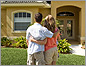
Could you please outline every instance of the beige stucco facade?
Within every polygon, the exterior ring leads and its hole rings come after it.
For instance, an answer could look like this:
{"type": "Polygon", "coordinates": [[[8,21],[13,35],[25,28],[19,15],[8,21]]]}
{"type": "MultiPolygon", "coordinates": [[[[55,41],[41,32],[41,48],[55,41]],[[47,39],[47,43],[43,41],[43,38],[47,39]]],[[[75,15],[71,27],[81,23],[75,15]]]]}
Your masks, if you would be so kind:
{"type": "Polygon", "coordinates": [[[26,36],[26,32],[24,31],[13,31],[14,27],[13,26],[14,22],[13,24],[14,20],[14,13],[21,12],[26,12],[31,13],[31,23],[35,22],[34,21],[34,15],[39,12],[43,14],[43,18],[44,17],[49,14],[50,14],[50,8],[46,8],[34,7],[7,7],[9,8],[4,9],[6,8],[3,9],[2,7],[1,12],[2,15],[0,16],[2,17],[1,21],[3,24],[3,26],[1,30],[1,36],[6,36],[11,38],[16,37],[22,36],[26,36]],[[46,12],[48,13],[45,13],[46,12]],[[3,18],[3,16],[4,16],[4,17],[3,18]]]}
{"type": "Polygon", "coordinates": [[[71,19],[69,18],[74,19],[74,32],[75,38],[73,38],[81,42],[81,44],[84,40],[85,42],[85,1],[51,1],[51,13],[54,17],[56,19],[60,19],[58,18],[62,19],[60,18],[71,19]],[[76,15],[72,17],[68,17],[62,16],[64,17],[60,16],[62,17],[58,17],[55,15],[59,12],[62,12],[67,11],[72,12],[76,15]]]}
{"type": "Polygon", "coordinates": [[[26,6],[20,5],[19,6],[15,4],[14,3],[12,7],[12,3],[11,5],[6,5],[2,4],[4,5],[1,4],[1,22],[3,25],[1,28],[1,36],[6,36],[11,38],[15,37],[24,36],[26,35],[26,32],[24,31],[13,31],[14,27],[13,25],[14,23],[14,13],[21,12],[26,12],[31,13],[31,23],[35,22],[34,21],[34,17],[35,13],[38,13],[39,12],[43,14],[43,17],[47,16],[49,14],[53,15],[54,18],[58,20],[59,19],[63,19],[65,20],[70,19],[74,20],[74,29],[73,27],[74,33],[74,40],[77,40],[81,42],[81,44],[84,40],[85,42],[85,1],[51,1],[51,8],[50,6],[48,7],[42,4],[35,6],[26,4],[26,6]],[[64,12],[66,11],[74,13],[74,16],[65,16],[67,17],[63,16],[58,16],[56,15],[60,12],[64,12]]]}
{"type": "Polygon", "coordinates": [[[1,30],[1,36],[7,36],[7,28],[6,15],[6,9],[2,9],[1,12],[1,25],[2,23],[1,30]],[[3,27],[3,28],[2,29],[2,27],[3,27]]]}

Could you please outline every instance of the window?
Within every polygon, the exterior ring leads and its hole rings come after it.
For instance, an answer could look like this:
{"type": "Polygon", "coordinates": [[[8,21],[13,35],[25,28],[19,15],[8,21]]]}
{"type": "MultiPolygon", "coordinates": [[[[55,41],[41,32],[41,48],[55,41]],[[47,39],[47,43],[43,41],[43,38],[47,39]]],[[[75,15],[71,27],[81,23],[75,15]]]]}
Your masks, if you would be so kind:
{"type": "Polygon", "coordinates": [[[75,15],[71,12],[61,12],[56,15],[58,16],[73,16],[75,15]]]}
{"type": "Polygon", "coordinates": [[[27,29],[28,25],[32,24],[31,23],[31,14],[30,13],[22,12],[18,12],[20,13],[15,13],[14,16],[14,30],[17,31],[23,31],[27,29]]]}

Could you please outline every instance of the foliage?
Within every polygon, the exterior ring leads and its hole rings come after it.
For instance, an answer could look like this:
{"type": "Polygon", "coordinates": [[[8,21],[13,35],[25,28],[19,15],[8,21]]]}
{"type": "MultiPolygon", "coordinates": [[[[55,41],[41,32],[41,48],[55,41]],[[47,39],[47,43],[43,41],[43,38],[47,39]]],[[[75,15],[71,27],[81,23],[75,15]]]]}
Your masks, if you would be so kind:
{"type": "Polygon", "coordinates": [[[58,46],[57,44],[58,52],[61,53],[69,53],[70,50],[73,50],[68,46],[71,46],[71,44],[66,41],[68,40],[64,39],[59,41],[58,42],[58,46]]]}
{"type": "Polygon", "coordinates": [[[12,41],[6,37],[2,37],[1,40],[1,45],[4,46],[9,47],[12,43],[12,41]]]}
{"type": "Polygon", "coordinates": [[[17,42],[13,44],[11,44],[15,47],[27,48],[26,39],[27,38],[20,36],[22,37],[16,38],[13,40],[17,42]]]}
{"type": "Polygon", "coordinates": [[[85,49],[85,40],[82,44],[82,47],[81,48],[85,49]]]}
{"type": "Polygon", "coordinates": [[[60,21],[56,20],[55,19],[57,27],[59,27],[59,22],[60,21]]]}
{"type": "Polygon", "coordinates": [[[41,24],[43,27],[43,23],[45,20],[45,18],[43,18],[41,24]]]}
{"type": "Polygon", "coordinates": [[[85,44],[85,42],[83,42],[82,45],[83,47],[85,44]]]}

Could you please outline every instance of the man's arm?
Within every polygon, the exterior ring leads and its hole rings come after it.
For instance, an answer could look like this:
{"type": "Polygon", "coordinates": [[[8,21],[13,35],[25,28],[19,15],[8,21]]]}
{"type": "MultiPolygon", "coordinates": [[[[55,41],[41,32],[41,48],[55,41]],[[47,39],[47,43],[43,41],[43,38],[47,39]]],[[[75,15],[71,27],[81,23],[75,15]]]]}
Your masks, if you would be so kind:
{"type": "Polygon", "coordinates": [[[29,40],[30,34],[29,29],[27,29],[26,34],[26,39],[27,47],[29,44],[29,40]]]}
{"type": "Polygon", "coordinates": [[[45,45],[47,42],[47,38],[46,38],[43,40],[37,40],[33,39],[33,37],[28,38],[30,39],[30,41],[41,45],[45,45]]]}

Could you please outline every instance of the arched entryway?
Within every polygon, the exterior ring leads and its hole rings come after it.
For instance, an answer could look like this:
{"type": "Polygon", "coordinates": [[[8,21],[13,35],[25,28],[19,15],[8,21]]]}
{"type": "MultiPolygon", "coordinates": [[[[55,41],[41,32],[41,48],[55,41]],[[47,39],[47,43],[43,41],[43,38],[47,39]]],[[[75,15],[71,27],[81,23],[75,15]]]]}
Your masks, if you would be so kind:
{"type": "Polygon", "coordinates": [[[73,6],[63,6],[56,9],[56,19],[58,20],[60,29],[61,29],[62,37],[63,38],[65,38],[69,40],[69,39],[78,40],[79,40],[80,30],[79,32],[80,25],[79,27],[80,22],[79,24],[80,18],[79,20],[80,16],[80,13],[81,9],[77,7],[73,6]]]}

